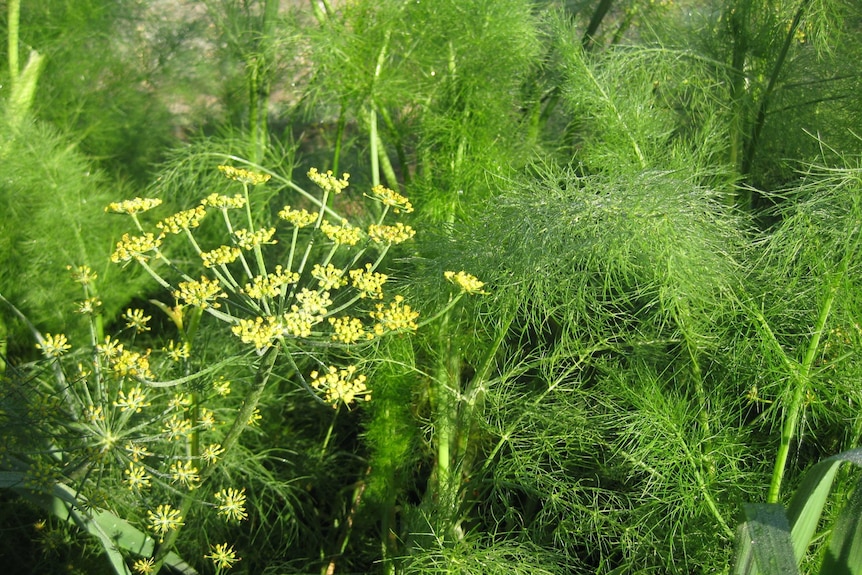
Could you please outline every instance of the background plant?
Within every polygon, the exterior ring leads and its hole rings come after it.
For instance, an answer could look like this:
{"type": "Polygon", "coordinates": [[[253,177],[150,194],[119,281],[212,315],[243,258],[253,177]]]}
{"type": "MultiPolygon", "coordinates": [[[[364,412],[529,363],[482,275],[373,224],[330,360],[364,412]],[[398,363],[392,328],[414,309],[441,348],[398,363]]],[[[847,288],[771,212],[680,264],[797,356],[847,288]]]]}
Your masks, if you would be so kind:
{"type": "MultiPolygon", "coordinates": [[[[215,166],[280,166],[277,179],[256,191],[255,228],[277,222],[282,187],[315,164],[339,172],[342,165],[367,164],[350,182],[368,190],[380,182],[412,199],[414,227],[428,226],[416,241],[392,248],[377,270],[399,280],[425,318],[448,306],[451,292],[442,275],[451,262],[485,280],[482,297],[459,301],[423,332],[370,343],[362,366],[375,376],[374,400],[363,409],[332,413],[276,370],[260,399],[262,434],[244,436],[247,460],[261,463],[255,472],[295,501],[289,518],[278,518],[279,495],[258,499],[273,524],[284,527],[234,568],[253,571],[270,557],[285,557],[282,567],[302,571],[494,572],[519,564],[535,572],[728,571],[734,527],[744,501],[786,501],[807,465],[857,443],[855,396],[857,214],[859,139],[848,129],[858,118],[858,9],[847,2],[601,2],[323,2],[290,13],[270,2],[214,2],[158,28],[176,31],[175,43],[154,44],[211,103],[201,133],[218,125],[225,136],[202,138],[179,150],[155,152],[170,158],[146,192],[130,191],[126,197],[155,195],[184,208],[196,205],[198,190],[223,189],[215,166]],[[201,40],[206,63],[182,48],[201,40]]],[[[196,353],[204,366],[212,347],[242,343],[219,332],[220,322],[201,322],[196,353]]],[[[371,223],[382,213],[339,196],[327,207],[371,223]]],[[[848,471],[837,476],[835,503],[822,516],[825,531],[855,483],[848,471]]],[[[219,245],[220,231],[206,219],[193,235],[205,249],[219,245]]],[[[191,244],[164,253],[180,269],[200,258],[191,244]]],[[[265,264],[288,257],[283,243],[263,247],[265,264]]],[[[173,285],[186,280],[165,266],[157,271],[173,285]]],[[[169,65],[159,88],[176,95],[169,65]]],[[[163,322],[158,337],[179,337],[171,322],[163,322]]],[[[814,565],[824,546],[813,547],[802,566],[814,565]]],[[[248,528],[249,541],[266,541],[265,530],[248,528]]]]}

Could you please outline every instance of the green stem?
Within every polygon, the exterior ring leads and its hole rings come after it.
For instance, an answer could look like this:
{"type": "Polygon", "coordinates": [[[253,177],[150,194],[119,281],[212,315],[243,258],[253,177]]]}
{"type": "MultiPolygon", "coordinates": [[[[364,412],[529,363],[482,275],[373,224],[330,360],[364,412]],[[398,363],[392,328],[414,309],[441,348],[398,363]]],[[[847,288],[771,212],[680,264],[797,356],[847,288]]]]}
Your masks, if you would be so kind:
{"type": "Polygon", "coordinates": [[[457,431],[457,399],[459,395],[460,357],[453,348],[449,328],[451,313],[446,313],[439,326],[437,348],[438,357],[434,383],[434,429],[437,459],[436,465],[437,499],[439,507],[444,513],[445,520],[452,520],[456,501],[457,483],[454,476],[454,447],[457,431]]]}
{"type": "Polygon", "coordinates": [[[335,408],[331,422],[328,428],[322,445],[319,459],[322,460],[325,455],[327,449],[332,436],[333,429],[340,411],[341,403],[337,403],[335,408]]]}
{"type": "Polygon", "coordinates": [[[613,3],[613,0],[601,0],[592,15],[592,16],[582,40],[582,45],[585,51],[591,49],[594,42],[595,35],[602,21],[613,3]]]}
{"type": "Polygon", "coordinates": [[[777,503],[779,499],[781,486],[784,476],[791,443],[797,432],[798,421],[802,411],[805,394],[808,388],[811,368],[819,346],[820,340],[831,310],[838,287],[838,280],[830,288],[823,303],[811,338],[808,345],[805,356],[801,365],[795,372],[795,391],[786,412],[786,418],[783,425],[780,445],[776,458],[771,482],[767,498],[767,503],[777,503]]]}
{"type": "Polygon", "coordinates": [[[8,35],[7,39],[8,61],[11,91],[14,93],[20,71],[19,60],[19,35],[20,13],[20,0],[9,0],[8,7],[8,35]]]}
{"type": "Polygon", "coordinates": [[[346,108],[343,102],[340,108],[339,115],[336,126],[336,134],[333,154],[332,167],[333,174],[339,174],[339,167],[341,151],[343,143],[344,133],[346,122],[346,108]]]}
{"type": "Polygon", "coordinates": [[[748,175],[752,167],[762,129],[765,123],[766,114],[779,77],[802,17],[811,0],[802,0],[789,28],[780,51],[769,78],[767,86],[759,103],[756,118],[749,138],[746,144],[742,161],[741,171],[743,175],[748,175]]]}
{"type": "Polygon", "coordinates": [[[781,486],[785,472],[790,450],[790,445],[797,433],[797,426],[804,407],[805,396],[809,386],[811,370],[814,363],[827,322],[840,284],[846,275],[850,260],[855,254],[860,242],[860,235],[858,226],[853,232],[855,236],[853,243],[844,255],[840,268],[829,287],[820,309],[818,317],[802,363],[794,372],[795,378],[795,389],[789,405],[785,413],[786,418],[782,428],[781,442],[777,454],[767,499],[767,503],[775,503],[779,501],[781,486]]]}

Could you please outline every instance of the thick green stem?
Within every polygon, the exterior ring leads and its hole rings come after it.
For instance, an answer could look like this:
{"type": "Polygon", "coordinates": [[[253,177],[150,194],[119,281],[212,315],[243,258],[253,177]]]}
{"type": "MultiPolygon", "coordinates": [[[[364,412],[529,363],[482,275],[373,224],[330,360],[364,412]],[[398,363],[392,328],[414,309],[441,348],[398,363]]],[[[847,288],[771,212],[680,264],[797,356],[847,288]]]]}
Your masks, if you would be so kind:
{"type": "Polygon", "coordinates": [[[18,79],[19,73],[19,34],[20,12],[20,0],[9,0],[8,7],[8,35],[7,39],[8,61],[11,88],[14,92],[18,79]]]}
{"type": "Polygon", "coordinates": [[[802,0],[789,28],[780,51],[769,78],[767,86],[759,103],[755,121],[745,147],[741,169],[742,175],[748,175],[752,167],[762,129],[764,125],[771,98],[773,94],[791,45],[794,39],[801,20],[811,0],[802,0]]]}
{"type": "MultiPolygon", "coordinates": [[[[809,382],[811,369],[819,347],[821,337],[830,313],[838,287],[839,278],[830,288],[824,300],[810,341],[803,361],[795,373],[795,387],[791,401],[785,413],[785,419],[782,430],[781,441],[777,454],[770,486],[767,498],[767,503],[775,503],[779,501],[780,492],[791,444],[797,432],[797,427],[809,382]]],[[[843,279],[843,273],[838,277],[843,279]]]]}
{"type": "Polygon", "coordinates": [[[460,356],[452,345],[450,330],[451,313],[446,313],[443,318],[439,327],[437,349],[438,357],[434,381],[434,394],[435,402],[433,418],[437,457],[436,468],[436,490],[437,504],[443,512],[443,520],[447,526],[453,524],[457,497],[458,484],[455,471],[456,459],[458,399],[460,395],[460,356]]]}
{"type": "Polygon", "coordinates": [[[582,41],[582,45],[585,50],[589,50],[593,45],[595,35],[602,21],[613,3],[613,0],[601,0],[593,13],[587,29],[584,34],[582,41]]]}

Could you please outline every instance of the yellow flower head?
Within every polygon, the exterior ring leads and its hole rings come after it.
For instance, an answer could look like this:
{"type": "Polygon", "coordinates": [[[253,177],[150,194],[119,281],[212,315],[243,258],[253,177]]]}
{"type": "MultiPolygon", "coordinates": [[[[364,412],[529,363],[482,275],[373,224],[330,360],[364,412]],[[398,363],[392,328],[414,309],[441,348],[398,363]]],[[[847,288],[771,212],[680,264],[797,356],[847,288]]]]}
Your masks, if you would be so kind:
{"type": "Polygon", "coordinates": [[[369,227],[368,233],[372,240],[381,244],[399,244],[415,236],[415,230],[411,227],[399,222],[392,226],[372,224],[369,227]]]}
{"type": "Polygon", "coordinates": [[[362,233],[361,229],[351,226],[346,220],[342,220],[341,226],[336,225],[324,220],[321,225],[321,231],[332,241],[337,244],[352,246],[356,245],[362,239],[362,233]]]}
{"type": "Polygon", "coordinates": [[[221,544],[218,544],[211,548],[211,552],[209,555],[205,555],[204,557],[212,560],[217,569],[228,569],[232,567],[232,565],[241,559],[236,556],[236,553],[233,548],[225,543],[221,544]]]}
{"type": "Polygon", "coordinates": [[[149,257],[146,253],[155,250],[162,244],[162,236],[157,237],[152,233],[148,232],[138,236],[133,236],[127,233],[123,234],[121,241],[116,244],[116,248],[111,257],[111,262],[118,263],[135,259],[139,261],[146,261],[149,257]]]}
{"type": "Polygon", "coordinates": [[[190,421],[181,415],[175,414],[165,421],[162,431],[164,432],[169,440],[174,440],[186,437],[191,431],[192,426],[190,421]]]}
{"type": "Polygon", "coordinates": [[[257,276],[253,278],[251,283],[247,283],[244,287],[242,291],[251,297],[257,299],[261,299],[267,297],[274,297],[279,296],[282,286],[297,282],[299,279],[299,274],[295,272],[284,273],[282,266],[276,266],[275,273],[271,273],[266,276],[257,276]]]}
{"type": "Polygon", "coordinates": [[[328,263],[325,268],[316,263],[311,272],[311,276],[318,280],[319,287],[324,290],[337,289],[347,284],[347,279],[343,277],[344,275],[342,270],[328,263]]]}
{"type": "Polygon", "coordinates": [[[139,575],[153,575],[155,567],[155,562],[154,558],[140,558],[135,561],[132,566],[132,570],[139,575]]]}
{"type": "Polygon", "coordinates": [[[144,466],[131,462],[128,468],[123,472],[126,477],[125,481],[129,489],[134,492],[138,492],[150,486],[150,477],[144,466]]]}
{"type": "Polygon", "coordinates": [[[307,174],[310,180],[326,192],[337,194],[342,192],[349,185],[348,182],[350,175],[344,172],[341,179],[337,179],[331,170],[322,175],[316,168],[311,168],[307,174]]]}
{"type": "Polygon", "coordinates": [[[69,266],[66,269],[70,271],[73,280],[78,283],[84,286],[90,286],[98,276],[89,266],[86,265],[76,266],[77,267],[69,266]]]}
{"type": "Polygon", "coordinates": [[[295,210],[291,210],[290,206],[285,206],[282,210],[278,212],[278,216],[292,224],[298,228],[302,228],[312,224],[316,221],[317,215],[309,212],[303,209],[295,210]]]}
{"type": "Polygon", "coordinates": [[[370,263],[365,265],[365,269],[358,269],[350,270],[349,274],[352,281],[352,286],[360,291],[360,297],[364,298],[379,299],[383,299],[383,293],[382,286],[389,279],[387,275],[372,271],[372,266],[370,263]]]}
{"type": "Polygon", "coordinates": [[[271,239],[275,233],[275,228],[264,228],[254,232],[244,229],[240,229],[235,231],[236,240],[238,245],[243,249],[250,250],[257,246],[265,244],[274,244],[278,242],[271,239]]]}
{"type": "Polygon", "coordinates": [[[365,330],[361,320],[346,316],[339,318],[329,318],[329,322],[333,328],[332,340],[348,344],[354,343],[364,339],[368,340],[373,339],[374,335],[365,330]]]}
{"type": "Polygon", "coordinates": [[[170,340],[167,347],[163,348],[169,358],[175,362],[180,362],[181,360],[189,358],[190,354],[190,346],[188,342],[182,342],[180,343],[170,340]]]}
{"type": "Polygon", "coordinates": [[[314,315],[294,305],[291,312],[288,312],[283,315],[284,326],[287,333],[295,337],[308,337],[311,333],[311,328],[322,320],[321,316],[314,315]]]}
{"type": "Polygon", "coordinates": [[[78,302],[78,307],[77,311],[82,314],[87,315],[94,315],[101,306],[103,302],[97,297],[90,297],[78,302]]]}
{"type": "Polygon", "coordinates": [[[246,184],[255,186],[258,185],[263,184],[270,180],[271,176],[270,174],[264,174],[247,170],[246,169],[223,165],[219,165],[218,168],[227,178],[246,184]]]}
{"type": "Polygon", "coordinates": [[[261,317],[257,317],[253,319],[240,319],[238,323],[231,328],[233,333],[239,337],[242,342],[254,345],[257,350],[263,350],[273,345],[275,339],[282,335],[286,328],[275,318],[270,316],[265,318],[261,317]]]}
{"type": "Polygon", "coordinates": [[[208,464],[214,464],[218,459],[225,451],[220,444],[214,443],[216,444],[210,444],[205,447],[201,454],[201,459],[208,464]]]}
{"type": "Polygon", "coordinates": [[[410,201],[405,197],[392,190],[381,185],[377,185],[372,188],[372,195],[383,203],[384,205],[391,206],[396,214],[403,212],[408,213],[413,212],[413,207],[410,201]]]}
{"type": "Polygon", "coordinates": [[[189,460],[184,462],[176,461],[171,465],[170,470],[172,480],[179,483],[188,489],[192,490],[199,486],[200,477],[197,468],[191,463],[193,462],[189,460]]]}
{"type": "Polygon", "coordinates": [[[227,488],[215,493],[215,499],[219,502],[218,509],[218,513],[224,516],[229,520],[234,520],[238,521],[248,518],[245,508],[246,498],[245,493],[245,489],[239,490],[232,488],[227,488]]]}
{"type": "Polygon", "coordinates": [[[206,209],[202,204],[191,209],[182,211],[172,215],[157,223],[156,227],[166,233],[179,234],[185,230],[198,227],[203,219],[206,215],[206,209]]]}
{"type": "Polygon", "coordinates": [[[119,202],[111,202],[105,209],[105,211],[120,213],[125,213],[131,215],[147,211],[156,207],[162,203],[162,200],[157,198],[144,198],[136,197],[136,198],[119,202]]]}
{"type": "Polygon", "coordinates": [[[65,335],[61,334],[54,335],[47,333],[44,338],[44,341],[36,344],[36,348],[42,350],[42,352],[48,359],[58,358],[67,352],[71,347],[65,335]]]}
{"type": "Polygon", "coordinates": [[[146,325],[151,318],[151,316],[145,316],[143,310],[139,309],[135,309],[133,310],[129,308],[123,315],[123,319],[126,319],[126,328],[133,328],[138,333],[148,331],[151,329],[146,325]]]}
{"type": "Polygon", "coordinates": [[[447,280],[461,288],[461,290],[471,295],[478,294],[486,294],[486,292],[482,290],[484,283],[479,280],[474,276],[463,271],[456,272],[450,271],[444,272],[444,276],[447,280]]]}
{"type": "Polygon", "coordinates": [[[199,307],[204,309],[210,306],[214,308],[220,307],[219,298],[227,298],[227,295],[222,291],[219,282],[202,276],[199,282],[194,280],[179,283],[179,290],[174,291],[174,297],[184,302],[189,305],[199,307]]]}
{"type": "Polygon", "coordinates": [[[126,394],[123,390],[119,390],[117,399],[112,405],[119,407],[122,412],[129,411],[136,413],[140,413],[144,407],[149,407],[150,403],[146,401],[147,397],[145,391],[139,387],[134,387],[126,394]]]}
{"type": "Polygon", "coordinates": [[[313,316],[323,316],[327,314],[327,309],[332,303],[329,292],[324,291],[320,293],[303,288],[295,297],[297,301],[300,305],[299,309],[313,316]]]}
{"type": "Polygon", "coordinates": [[[217,193],[212,193],[203,200],[201,201],[201,205],[222,209],[239,209],[245,207],[246,203],[245,197],[241,194],[237,194],[232,197],[221,195],[217,193]]]}
{"type": "Polygon", "coordinates": [[[183,519],[179,510],[172,508],[170,505],[164,504],[158,506],[155,512],[148,510],[148,520],[151,528],[159,537],[160,542],[164,540],[164,535],[171,531],[176,529],[184,524],[183,519]]]}
{"type": "Polygon", "coordinates": [[[149,361],[150,349],[144,354],[123,349],[115,357],[110,360],[110,366],[113,372],[119,376],[127,376],[136,378],[153,379],[154,377],[149,368],[149,361]]]}
{"type": "Polygon", "coordinates": [[[241,249],[235,246],[227,246],[223,245],[213,250],[206,252],[201,252],[200,256],[203,261],[204,267],[211,268],[217,265],[224,265],[234,262],[241,254],[241,249]]]}
{"type": "Polygon", "coordinates": [[[397,295],[387,308],[382,303],[376,305],[376,311],[369,313],[370,317],[380,322],[374,326],[374,331],[376,335],[382,335],[389,331],[408,330],[415,331],[418,327],[416,320],[419,316],[419,312],[412,310],[410,306],[403,303],[404,299],[401,295],[397,295]]]}
{"type": "Polygon", "coordinates": [[[334,366],[330,366],[324,374],[315,371],[310,374],[312,387],[324,391],[325,399],[335,407],[341,402],[348,405],[358,398],[370,401],[370,392],[365,385],[366,377],[362,375],[355,376],[356,366],[350,366],[340,370],[334,366]]]}

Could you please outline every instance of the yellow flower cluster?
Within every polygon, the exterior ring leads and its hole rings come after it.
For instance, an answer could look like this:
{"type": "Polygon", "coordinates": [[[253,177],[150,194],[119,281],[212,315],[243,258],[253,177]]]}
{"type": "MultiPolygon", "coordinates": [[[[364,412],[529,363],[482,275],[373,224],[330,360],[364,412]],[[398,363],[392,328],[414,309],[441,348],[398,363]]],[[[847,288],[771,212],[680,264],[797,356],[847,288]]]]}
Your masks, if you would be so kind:
{"type": "Polygon", "coordinates": [[[134,492],[138,492],[150,486],[150,476],[143,465],[139,465],[131,461],[128,468],[124,471],[125,479],[128,489],[134,492]]]}
{"type": "Polygon", "coordinates": [[[324,291],[320,293],[303,288],[296,296],[296,300],[300,305],[300,310],[312,315],[326,315],[328,307],[332,304],[329,292],[324,291]]]}
{"type": "Polygon", "coordinates": [[[83,265],[74,267],[70,265],[65,269],[70,270],[73,281],[79,283],[83,286],[90,286],[98,276],[89,266],[83,265]]]}
{"type": "Polygon", "coordinates": [[[97,351],[103,355],[109,361],[117,357],[124,348],[123,344],[113,339],[109,336],[106,336],[104,343],[97,345],[97,351]]]}
{"type": "Polygon", "coordinates": [[[203,200],[201,201],[201,205],[208,206],[220,209],[238,209],[243,208],[246,204],[246,199],[242,194],[237,194],[232,197],[227,196],[216,193],[212,193],[203,200]]]}
{"type": "Polygon", "coordinates": [[[303,310],[294,305],[292,311],[284,314],[284,326],[287,333],[295,337],[308,337],[311,333],[311,328],[322,320],[321,316],[314,315],[305,310],[303,310]]]}
{"type": "Polygon", "coordinates": [[[443,273],[446,279],[459,287],[465,292],[472,295],[477,294],[483,294],[488,293],[481,290],[485,283],[479,280],[474,276],[463,271],[455,272],[451,271],[447,271],[443,273]]]}
{"type": "Polygon", "coordinates": [[[145,354],[123,349],[117,356],[110,360],[110,367],[115,374],[122,377],[127,376],[136,378],[153,379],[154,377],[150,369],[149,359],[150,349],[145,354]]]}
{"type": "Polygon", "coordinates": [[[413,207],[410,201],[405,197],[392,190],[381,185],[377,185],[372,188],[372,195],[379,200],[385,205],[393,207],[393,211],[397,214],[402,212],[409,213],[413,212],[413,207]]]}
{"type": "Polygon", "coordinates": [[[153,575],[155,567],[155,559],[151,557],[149,558],[140,558],[135,561],[132,566],[132,570],[139,575],[153,575]]]}
{"type": "Polygon", "coordinates": [[[364,298],[379,299],[383,299],[383,291],[382,286],[389,279],[387,275],[372,271],[372,266],[370,263],[365,265],[365,269],[358,269],[350,270],[349,275],[352,281],[352,286],[360,291],[360,297],[364,298]]]}
{"type": "Polygon", "coordinates": [[[162,430],[165,434],[168,440],[175,440],[184,438],[191,432],[192,428],[191,422],[181,415],[175,414],[165,421],[162,430]]]}
{"type": "Polygon", "coordinates": [[[68,342],[67,337],[63,334],[54,335],[47,333],[44,338],[44,341],[36,344],[36,348],[42,350],[42,353],[48,358],[59,358],[69,350],[71,346],[68,342]]]}
{"type": "Polygon", "coordinates": [[[372,224],[369,226],[368,233],[372,240],[381,244],[399,244],[415,236],[415,230],[411,227],[399,222],[393,226],[372,224]]]}
{"type": "Polygon", "coordinates": [[[275,233],[275,228],[265,228],[254,232],[244,229],[240,229],[235,231],[236,240],[238,245],[243,249],[250,250],[257,246],[265,244],[274,244],[278,242],[271,239],[275,233]]]}
{"type": "Polygon", "coordinates": [[[329,263],[325,267],[315,264],[310,275],[317,280],[319,287],[324,290],[337,289],[347,284],[347,280],[343,276],[343,271],[329,263]]]}
{"type": "Polygon", "coordinates": [[[133,462],[139,462],[152,454],[147,448],[147,447],[138,443],[129,442],[124,446],[125,452],[126,450],[129,454],[133,462]]]}
{"type": "Polygon", "coordinates": [[[158,506],[155,512],[148,510],[148,518],[151,528],[159,537],[160,542],[164,540],[164,536],[169,532],[178,528],[184,524],[180,510],[173,509],[170,505],[164,504],[158,506]]]}
{"type": "Polygon", "coordinates": [[[182,211],[167,217],[163,220],[157,223],[156,227],[166,233],[179,234],[185,230],[198,227],[207,213],[204,205],[199,205],[194,208],[182,211]]]}
{"type": "Polygon", "coordinates": [[[263,184],[270,180],[271,175],[254,172],[246,169],[223,165],[219,165],[218,169],[228,178],[242,183],[256,186],[257,185],[263,184]]]}
{"type": "Polygon", "coordinates": [[[85,315],[94,315],[101,306],[103,302],[97,297],[90,297],[78,302],[78,307],[77,312],[85,315]]]}
{"type": "Polygon", "coordinates": [[[214,443],[216,444],[210,444],[205,447],[200,456],[202,460],[209,464],[212,464],[216,462],[220,456],[225,451],[220,444],[214,443]]]}
{"type": "Polygon", "coordinates": [[[243,288],[243,292],[255,299],[261,299],[267,297],[275,297],[279,295],[281,287],[299,281],[299,274],[295,272],[284,273],[282,266],[276,266],[275,273],[271,273],[266,276],[257,276],[253,278],[251,283],[247,283],[243,288]]]}
{"type": "Polygon", "coordinates": [[[134,236],[127,233],[123,234],[121,241],[116,244],[116,249],[111,256],[111,262],[118,263],[135,259],[139,261],[145,261],[150,257],[144,254],[157,249],[162,244],[162,236],[157,237],[152,233],[148,232],[138,236],[134,236]]]}
{"type": "Polygon", "coordinates": [[[179,283],[179,289],[174,292],[174,296],[177,300],[181,300],[189,305],[204,309],[210,306],[217,309],[221,304],[216,301],[220,298],[227,298],[217,281],[202,276],[200,281],[193,280],[179,283]]]}
{"type": "Polygon", "coordinates": [[[409,305],[403,303],[404,299],[403,296],[397,295],[387,308],[382,303],[376,305],[376,311],[369,313],[370,317],[378,321],[374,328],[375,334],[379,336],[389,331],[394,331],[406,329],[414,331],[419,327],[415,321],[419,316],[419,312],[412,310],[409,305]]]}
{"type": "Polygon", "coordinates": [[[188,489],[192,490],[199,486],[200,478],[197,467],[196,469],[190,459],[184,462],[176,461],[171,465],[170,470],[172,480],[179,483],[188,489]]]}
{"type": "Polygon", "coordinates": [[[224,516],[229,520],[233,520],[240,521],[248,518],[245,508],[246,498],[245,493],[245,489],[239,490],[232,488],[226,488],[214,494],[215,499],[219,502],[218,507],[219,514],[224,516]]]}
{"type": "Polygon", "coordinates": [[[123,315],[123,317],[126,321],[126,327],[134,329],[138,333],[149,331],[151,330],[146,324],[151,318],[151,316],[145,316],[143,310],[139,309],[133,310],[129,308],[123,315]]]}
{"type": "Polygon", "coordinates": [[[347,172],[342,174],[342,179],[338,179],[334,176],[332,171],[328,170],[325,174],[321,174],[316,168],[311,168],[307,173],[308,178],[325,192],[337,194],[344,190],[349,185],[348,182],[350,176],[347,172]]]}
{"type": "Polygon", "coordinates": [[[211,553],[203,557],[206,558],[211,559],[218,570],[228,569],[232,567],[234,563],[240,560],[236,555],[235,550],[230,546],[225,543],[218,544],[211,548],[211,553]]]}
{"type": "Polygon", "coordinates": [[[201,252],[200,256],[203,261],[203,265],[209,269],[218,265],[225,265],[231,263],[237,259],[241,253],[241,249],[237,247],[223,245],[213,250],[205,252],[201,252]]]}
{"type": "Polygon", "coordinates": [[[324,220],[321,224],[321,231],[333,242],[340,245],[354,246],[362,239],[362,233],[361,229],[351,226],[346,220],[342,220],[341,225],[336,225],[324,220]]]}
{"type": "Polygon", "coordinates": [[[324,374],[315,371],[310,374],[312,379],[311,384],[315,389],[319,389],[324,392],[325,399],[335,407],[341,402],[348,405],[358,398],[368,401],[371,393],[366,386],[366,377],[362,375],[355,376],[356,366],[350,366],[340,370],[334,366],[330,366],[324,374]]]}
{"type": "Polygon", "coordinates": [[[105,209],[106,213],[108,211],[132,215],[150,210],[160,205],[163,200],[156,198],[144,198],[136,197],[136,198],[119,202],[111,202],[105,209]]]}
{"type": "Polygon", "coordinates": [[[348,344],[354,343],[363,339],[372,340],[374,335],[366,331],[361,321],[357,318],[353,318],[346,316],[339,318],[329,318],[329,322],[332,326],[334,331],[332,338],[333,340],[348,344]]]}
{"type": "Polygon", "coordinates": [[[298,228],[302,228],[312,224],[316,221],[317,215],[309,212],[303,209],[293,210],[289,206],[285,206],[282,210],[278,212],[278,216],[292,224],[298,228]]]}
{"type": "Polygon", "coordinates": [[[239,337],[243,343],[253,344],[257,350],[262,350],[271,346],[274,340],[285,333],[285,326],[274,317],[257,317],[253,319],[240,319],[238,323],[231,328],[232,332],[239,337]]]}
{"type": "Polygon", "coordinates": [[[139,387],[134,387],[126,394],[123,390],[119,390],[117,400],[112,404],[117,407],[118,407],[123,411],[131,411],[136,413],[140,413],[144,407],[147,407],[151,405],[147,400],[147,394],[139,387]]]}

